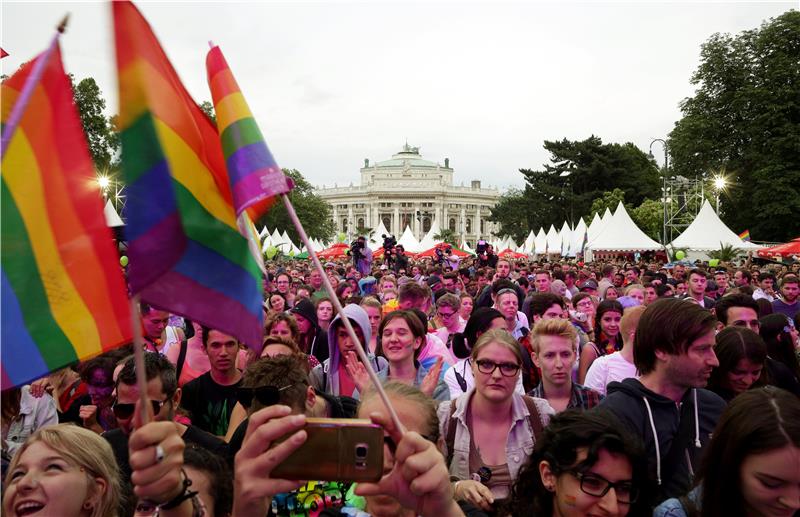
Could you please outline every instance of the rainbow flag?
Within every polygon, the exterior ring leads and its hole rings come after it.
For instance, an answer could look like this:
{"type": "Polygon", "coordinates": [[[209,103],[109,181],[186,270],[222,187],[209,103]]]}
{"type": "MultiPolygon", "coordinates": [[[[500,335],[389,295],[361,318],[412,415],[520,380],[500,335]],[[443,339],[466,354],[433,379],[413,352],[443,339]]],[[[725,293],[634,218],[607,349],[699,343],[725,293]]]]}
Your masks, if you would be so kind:
{"type": "MultiPolygon", "coordinates": [[[[55,47],[46,64],[2,159],[0,266],[2,293],[2,389],[18,386],[72,363],[101,353],[130,341],[132,332],[129,303],[111,232],[106,226],[101,194],[77,110],[74,105],[70,82],[64,71],[59,48],[55,47]]],[[[2,122],[7,123],[11,111],[36,63],[48,55],[43,54],[28,63],[2,84],[2,122]]]]}
{"type": "Polygon", "coordinates": [[[229,67],[219,47],[215,45],[209,52],[206,59],[207,74],[217,119],[217,127],[221,140],[237,215],[247,209],[250,217],[254,221],[264,214],[274,200],[274,196],[291,191],[292,185],[276,163],[229,67]]]}
{"type": "Polygon", "coordinates": [[[749,229],[748,229],[739,234],[738,237],[744,241],[750,241],[750,236],[749,229]]]}
{"type": "Polygon", "coordinates": [[[239,233],[218,132],[185,89],[147,22],[130,2],[112,2],[119,86],[122,163],[127,185],[127,238],[129,242],[129,278],[132,291],[140,294],[141,300],[228,334],[257,349],[262,345],[262,279],[257,263],[249,251],[247,239],[239,233]]]}

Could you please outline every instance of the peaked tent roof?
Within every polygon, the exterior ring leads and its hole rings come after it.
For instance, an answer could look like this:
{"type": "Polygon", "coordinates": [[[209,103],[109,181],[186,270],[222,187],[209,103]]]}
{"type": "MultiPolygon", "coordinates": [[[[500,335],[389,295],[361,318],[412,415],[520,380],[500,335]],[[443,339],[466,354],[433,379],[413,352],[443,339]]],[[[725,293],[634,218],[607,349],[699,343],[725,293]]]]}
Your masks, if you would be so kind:
{"type": "Polygon", "coordinates": [[[631,219],[620,201],[615,212],[599,235],[587,245],[587,249],[595,251],[601,250],[606,251],[636,251],[659,250],[663,247],[644,233],[631,219]]]}
{"type": "Polygon", "coordinates": [[[722,222],[708,201],[704,200],[702,207],[693,222],[670,244],[674,247],[700,251],[710,251],[719,249],[724,245],[729,245],[736,249],[743,250],[752,250],[761,249],[761,246],[742,240],[722,222]]]}
{"type": "Polygon", "coordinates": [[[569,252],[570,247],[572,230],[567,222],[565,220],[559,233],[561,238],[561,256],[567,256],[569,252]]]}
{"type": "Polygon", "coordinates": [[[104,208],[104,215],[107,227],[121,227],[125,225],[121,218],[115,209],[111,201],[112,200],[108,200],[104,208]]]}
{"type": "Polygon", "coordinates": [[[523,244],[523,248],[526,253],[533,253],[534,249],[534,243],[535,235],[532,229],[530,231],[523,244]]]}
{"type": "Polygon", "coordinates": [[[547,253],[550,254],[560,254],[561,250],[561,241],[558,232],[552,223],[547,233],[546,239],[547,253]]]}
{"type": "Polygon", "coordinates": [[[423,251],[414,235],[409,226],[406,227],[402,235],[398,240],[398,245],[402,245],[405,251],[412,253],[418,253],[423,251]]]}
{"type": "Polygon", "coordinates": [[[597,236],[600,229],[601,224],[601,219],[598,213],[595,213],[587,229],[588,241],[592,240],[597,236]]]}
{"type": "Polygon", "coordinates": [[[420,247],[424,250],[431,248],[436,245],[438,241],[433,238],[440,233],[440,228],[438,220],[434,220],[429,231],[424,235],[422,240],[419,243],[420,247]]]}
{"type": "Polygon", "coordinates": [[[583,251],[584,238],[587,232],[587,227],[583,218],[581,218],[572,233],[570,247],[568,255],[572,257],[576,257],[578,253],[582,253],[583,251]]]}
{"type": "Polygon", "coordinates": [[[535,254],[545,254],[547,247],[547,236],[544,231],[543,227],[540,227],[539,231],[536,236],[534,242],[534,248],[535,254]]]}

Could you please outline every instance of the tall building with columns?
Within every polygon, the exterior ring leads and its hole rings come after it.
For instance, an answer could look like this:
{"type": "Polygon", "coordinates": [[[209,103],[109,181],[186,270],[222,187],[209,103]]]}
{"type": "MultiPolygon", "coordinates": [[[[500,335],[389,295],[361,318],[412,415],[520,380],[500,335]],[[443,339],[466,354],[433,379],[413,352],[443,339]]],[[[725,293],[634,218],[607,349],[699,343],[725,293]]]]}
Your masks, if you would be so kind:
{"type": "Polygon", "coordinates": [[[355,235],[358,228],[377,228],[381,221],[390,232],[399,238],[407,225],[419,240],[429,231],[434,221],[439,221],[439,228],[448,228],[456,233],[460,239],[474,246],[478,239],[489,237],[497,229],[497,225],[487,220],[491,209],[498,201],[501,192],[496,188],[483,188],[480,180],[472,180],[469,186],[454,186],[453,181],[454,170],[450,167],[449,158],[445,158],[443,165],[422,158],[418,147],[412,147],[407,144],[388,160],[371,163],[367,158],[361,171],[361,184],[344,187],[320,187],[314,192],[332,206],[333,218],[337,231],[346,233],[349,239],[355,235]]]}

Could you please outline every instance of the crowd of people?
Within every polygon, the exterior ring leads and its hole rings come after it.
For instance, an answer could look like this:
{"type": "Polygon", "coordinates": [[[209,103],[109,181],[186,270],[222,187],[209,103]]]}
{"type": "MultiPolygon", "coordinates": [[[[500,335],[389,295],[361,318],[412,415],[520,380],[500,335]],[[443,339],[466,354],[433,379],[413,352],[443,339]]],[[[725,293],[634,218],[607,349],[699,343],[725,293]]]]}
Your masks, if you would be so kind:
{"type": "Polygon", "coordinates": [[[360,256],[323,265],[342,312],[323,288],[323,273],[304,262],[269,263],[264,285],[264,342],[260,352],[244,347],[235,337],[141,303],[141,324],[145,342],[146,407],[141,406],[132,344],[63,369],[28,385],[2,391],[3,514],[110,517],[145,516],[459,516],[800,516],[800,264],[676,264],[618,259],[603,262],[494,260],[377,263],[360,256]],[[272,474],[306,440],[305,421],[313,417],[370,419],[384,429],[383,477],[376,483],[354,483],[336,479],[291,481],[272,474]],[[348,319],[405,430],[397,428],[373,385],[343,319],[348,319]]]}

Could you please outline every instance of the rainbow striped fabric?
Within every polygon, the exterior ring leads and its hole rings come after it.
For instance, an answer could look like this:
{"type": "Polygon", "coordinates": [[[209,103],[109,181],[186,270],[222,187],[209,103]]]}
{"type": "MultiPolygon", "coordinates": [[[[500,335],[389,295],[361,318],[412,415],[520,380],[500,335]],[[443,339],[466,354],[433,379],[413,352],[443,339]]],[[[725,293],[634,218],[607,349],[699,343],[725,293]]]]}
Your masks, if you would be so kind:
{"type": "Polygon", "coordinates": [[[748,229],[739,234],[738,237],[744,241],[750,241],[750,234],[749,229],[748,229]]]}
{"type": "MultiPolygon", "coordinates": [[[[63,69],[60,52],[57,48],[51,55],[4,155],[2,162],[1,274],[2,278],[2,389],[20,385],[79,360],[83,360],[130,341],[132,332],[128,299],[112,236],[105,223],[102,199],[78,114],[73,102],[70,82],[63,69]]],[[[6,122],[39,55],[2,84],[2,121],[6,122]]]]}
{"type": "Polygon", "coordinates": [[[208,81],[214,103],[218,129],[229,175],[233,198],[237,214],[247,209],[251,219],[255,221],[266,212],[276,195],[288,192],[292,188],[289,181],[276,163],[229,67],[219,47],[215,46],[209,51],[206,61],[208,81]]]}
{"type": "Polygon", "coordinates": [[[127,186],[127,238],[129,242],[129,279],[132,291],[140,294],[141,300],[226,333],[257,349],[261,348],[262,326],[262,285],[261,274],[244,237],[239,233],[218,132],[185,89],[147,22],[131,2],[112,2],[119,84],[122,160],[127,186]]]}

